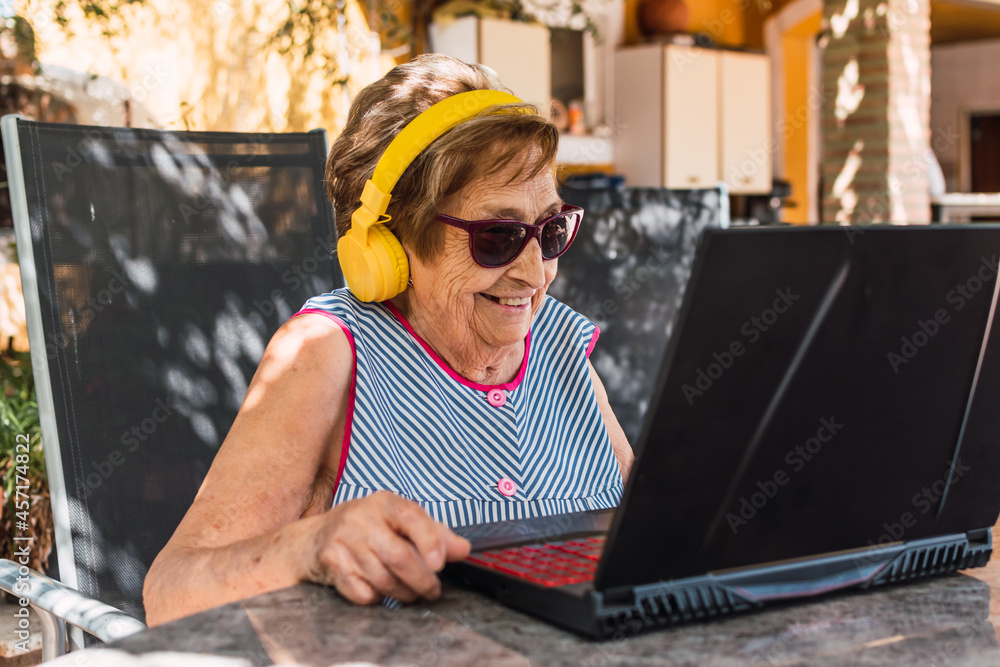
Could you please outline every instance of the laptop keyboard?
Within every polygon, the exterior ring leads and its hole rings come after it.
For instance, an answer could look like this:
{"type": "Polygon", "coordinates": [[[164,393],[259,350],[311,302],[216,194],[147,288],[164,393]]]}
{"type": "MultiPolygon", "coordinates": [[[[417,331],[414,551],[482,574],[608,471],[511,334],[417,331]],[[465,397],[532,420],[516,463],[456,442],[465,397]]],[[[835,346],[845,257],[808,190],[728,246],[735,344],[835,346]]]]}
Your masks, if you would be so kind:
{"type": "Polygon", "coordinates": [[[605,538],[601,536],[540,544],[532,544],[515,547],[478,552],[469,556],[466,561],[547,587],[552,587],[592,581],[605,543],[605,538]]]}

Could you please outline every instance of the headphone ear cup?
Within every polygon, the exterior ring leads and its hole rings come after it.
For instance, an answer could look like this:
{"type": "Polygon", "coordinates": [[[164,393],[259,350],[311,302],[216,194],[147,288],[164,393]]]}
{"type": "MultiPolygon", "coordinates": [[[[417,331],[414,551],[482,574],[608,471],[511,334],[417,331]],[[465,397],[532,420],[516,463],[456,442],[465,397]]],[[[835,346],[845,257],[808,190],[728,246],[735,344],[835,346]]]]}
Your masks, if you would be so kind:
{"type": "Polygon", "coordinates": [[[409,279],[409,273],[408,258],[398,238],[383,224],[376,224],[369,228],[369,244],[374,249],[381,265],[379,274],[383,276],[385,295],[375,300],[382,301],[392,298],[405,290],[409,279]]]}
{"type": "Polygon", "coordinates": [[[382,224],[376,224],[369,228],[364,244],[358,242],[354,234],[349,233],[342,236],[338,243],[338,255],[342,272],[350,290],[359,300],[367,302],[382,301],[392,298],[406,289],[409,273],[407,256],[398,239],[382,224]]]}
{"type": "Polygon", "coordinates": [[[337,251],[342,271],[350,290],[359,300],[368,302],[388,300],[406,289],[409,277],[408,260],[400,242],[383,224],[389,219],[386,214],[393,188],[407,166],[436,139],[456,125],[494,106],[524,103],[509,92],[490,90],[473,90],[448,97],[434,104],[409,122],[392,140],[377,164],[371,177],[365,184],[360,196],[361,206],[352,213],[350,229],[338,240],[337,251]]]}

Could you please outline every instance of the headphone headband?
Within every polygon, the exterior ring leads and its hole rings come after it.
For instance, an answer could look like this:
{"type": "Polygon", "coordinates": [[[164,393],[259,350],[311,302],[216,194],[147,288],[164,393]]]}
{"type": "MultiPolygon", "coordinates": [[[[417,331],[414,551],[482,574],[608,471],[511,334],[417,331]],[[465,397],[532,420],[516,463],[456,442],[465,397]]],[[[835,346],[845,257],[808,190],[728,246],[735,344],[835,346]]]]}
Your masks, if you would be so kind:
{"type": "Polygon", "coordinates": [[[434,104],[407,124],[392,141],[378,162],[371,179],[366,182],[361,197],[361,206],[352,213],[351,229],[338,241],[338,255],[344,277],[352,293],[362,301],[385,301],[406,289],[409,272],[408,260],[400,241],[382,224],[388,220],[385,215],[394,186],[413,160],[435,140],[456,125],[494,106],[522,103],[519,99],[509,93],[479,90],[454,95],[434,104]]]}
{"type": "Polygon", "coordinates": [[[380,159],[370,180],[366,183],[361,198],[361,205],[352,216],[351,233],[356,229],[363,234],[384,215],[391,197],[392,190],[410,163],[434,141],[446,132],[462,122],[493,106],[523,103],[520,99],[509,93],[491,90],[478,90],[453,95],[433,105],[414,118],[392,141],[380,159]]]}

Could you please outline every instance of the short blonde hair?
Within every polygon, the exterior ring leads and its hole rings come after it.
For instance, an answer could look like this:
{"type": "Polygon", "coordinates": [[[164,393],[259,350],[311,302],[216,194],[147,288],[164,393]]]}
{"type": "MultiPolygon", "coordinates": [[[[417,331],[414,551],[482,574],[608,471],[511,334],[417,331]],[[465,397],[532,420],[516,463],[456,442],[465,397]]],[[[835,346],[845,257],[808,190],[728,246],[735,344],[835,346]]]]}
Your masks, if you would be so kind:
{"type": "MultiPolygon", "coordinates": [[[[531,105],[509,105],[488,110],[445,133],[410,164],[396,185],[386,213],[392,218],[386,225],[423,260],[432,259],[440,249],[444,230],[432,221],[444,202],[471,182],[496,175],[519,159],[525,166],[515,179],[530,179],[546,168],[554,169],[559,131],[531,105]],[[519,107],[527,113],[492,113],[507,108],[519,107]]],[[[332,146],[326,165],[327,193],[334,206],[338,238],[350,229],[351,215],[359,205],[362,189],[392,139],[415,117],[434,104],[452,95],[474,90],[506,90],[492,70],[438,54],[426,54],[393,69],[385,77],[361,90],[351,105],[346,126],[332,146]]]]}

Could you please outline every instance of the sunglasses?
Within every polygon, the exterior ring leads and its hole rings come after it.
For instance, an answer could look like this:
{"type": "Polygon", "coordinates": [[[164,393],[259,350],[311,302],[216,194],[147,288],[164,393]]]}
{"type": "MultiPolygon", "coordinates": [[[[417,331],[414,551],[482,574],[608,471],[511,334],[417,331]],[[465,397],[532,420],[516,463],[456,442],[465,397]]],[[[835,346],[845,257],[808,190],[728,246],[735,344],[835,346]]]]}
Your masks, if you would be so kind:
{"type": "Polygon", "coordinates": [[[470,252],[475,262],[484,268],[498,268],[513,262],[533,238],[538,238],[543,258],[548,260],[557,258],[567,250],[577,234],[584,212],[583,208],[564,204],[560,212],[536,224],[504,219],[469,221],[444,215],[436,215],[435,220],[469,232],[470,252]]]}

